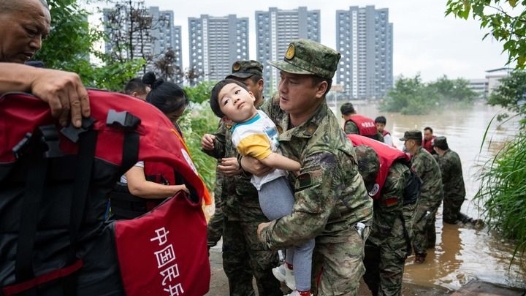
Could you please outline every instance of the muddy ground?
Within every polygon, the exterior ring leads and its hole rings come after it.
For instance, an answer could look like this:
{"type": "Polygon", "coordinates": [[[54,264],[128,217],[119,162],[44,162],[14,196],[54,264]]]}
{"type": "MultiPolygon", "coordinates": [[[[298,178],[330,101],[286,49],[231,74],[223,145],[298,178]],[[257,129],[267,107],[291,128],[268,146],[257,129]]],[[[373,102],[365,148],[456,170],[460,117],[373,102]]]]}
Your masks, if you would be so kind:
{"type": "MultiPolygon", "coordinates": [[[[210,285],[210,290],[207,296],[228,296],[229,294],[227,279],[222,267],[222,260],[220,247],[216,247],[212,248],[210,254],[210,260],[212,272],[211,284],[210,285]]],[[[418,295],[423,296],[438,296],[449,295],[454,292],[441,287],[421,287],[408,283],[404,283],[403,290],[403,296],[414,296],[418,295]]],[[[371,294],[363,282],[360,288],[359,296],[370,296],[371,294]]]]}

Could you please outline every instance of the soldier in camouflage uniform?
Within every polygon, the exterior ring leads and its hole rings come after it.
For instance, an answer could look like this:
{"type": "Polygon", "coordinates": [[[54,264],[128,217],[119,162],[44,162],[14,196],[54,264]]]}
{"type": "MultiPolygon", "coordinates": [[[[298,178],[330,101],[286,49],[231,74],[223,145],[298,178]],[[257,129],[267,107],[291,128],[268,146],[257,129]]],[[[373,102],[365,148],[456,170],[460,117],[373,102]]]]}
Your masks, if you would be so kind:
{"type": "Polygon", "coordinates": [[[412,169],[416,172],[423,182],[419,199],[418,199],[413,221],[413,231],[414,235],[413,242],[413,246],[415,253],[415,263],[423,263],[427,254],[427,248],[433,248],[436,240],[436,232],[435,227],[436,213],[443,199],[443,190],[441,173],[438,164],[433,156],[422,147],[422,134],[419,130],[406,131],[404,137],[399,139],[404,142],[405,150],[412,155],[411,163],[412,169]]]}
{"type": "Polygon", "coordinates": [[[348,102],[343,104],[340,108],[340,111],[345,122],[343,128],[346,134],[356,134],[368,137],[379,141],[384,142],[383,134],[377,131],[375,122],[370,118],[366,117],[362,115],[358,115],[355,110],[353,104],[348,102]],[[360,117],[367,121],[371,126],[371,128],[374,127],[374,131],[369,135],[362,134],[356,123],[350,119],[353,118],[360,117]]]}
{"type": "Polygon", "coordinates": [[[460,221],[465,224],[470,223],[477,225],[482,223],[482,221],[477,219],[473,219],[466,215],[460,212],[466,194],[462,171],[462,166],[460,158],[456,152],[449,149],[446,137],[435,137],[433,144],[433,148],[437,154],[435,155],[441,170],[443,187],[444,189],[443,214],[443,222],[451,224],[455,224],[460,221]]]}
{"type": "MultiPolygon", "coordinates": [[[[381,168],[388,170],[383,187],[379,189],[373,185],[378,184],[377,175],[380,169],[379,156],[372,147],[363,146],[368,144],[364,143],[355,147],[358,159],[360,173],[371,196],[375,196],[374,190],[381,190],[380,196],[374,200],[374,217],[370,236],[366,242],[364,263],[366,270],[363,278],[373,296],[382,295],[401,295],[405,261],[410,251],[411,245],[410,232],[410,226],[403,217],[405,207],[410,214],[414,209],[414,205],[404,205],[404,189],[410,177],[410,168],[399,160],[395,160],[389,168],[381,168]]],[[[376,145],[374,149],[383,149],[381,145],[376,145]]],[[[395,149],[385,145],[386,149],[395,149]]]]}
{"type": "MultiPolygon", "coordinates": [[[[258,226],[258,237],[270,248],[276,250],[301,244],[312,238],[316,238],[316,245],[313,254],[312,290],[315,295],[357,295],[360,278],[366,270],[363,265],[364,245],[367,238],[372,217],[372,200],[368,196],[363,180],[359,173],[355,151],[327,104],[325,97],[329,89],[341,55],[332,49],[310,40],[298,40],[290,43],[283,61],[270,63],[280,70],[279,97],[275,100],[265,102],[261,109],[267,113],[277,126],[282,154],[287,157],[299,161],[302,166],[299,175],[289,174],[290,180],[295,190],[296,201],[291,214],[258,226]]],[[[252,159],[244,157],[242,162],[248,170],[259,174],[265,170],[252,159]]]]}
{"type": "MultiPolygon", "coordinates": [[[[254,276],[256,280],[259,295],[283,295],[279,283],[272,273],[272,268],[278,265],[278,259],[277,252],[269,250],[257,237],[257,227],[260,223],[268,221],[259,206],[258,193],[256,189],[250,182],[250,177],[241,173],[236,151],[232,144],[231,136],[228,125],[223,123],[214,135],[204,134],[202,141],[203,151],[221,161],[218,167],[225,177],[221,197],[222,202],[223,224],[217,223],[218,218],[211,217],[215,224],[209,226],[208,233],[213,236],[221,233],[219,228],[222,224],[223,248],[223,266],[229,282],[230,295],[241,296],[255,295],[252,282],[254,276]]],[[[232,67],[232,74],[226,77],[244,82],[256,98],[255,106],[259,106],[263,103],[262,89],[263,91],[262,66],[258,61],[236,61],[232,67]]],[[[209,237],[209,242],[213,241],[213,237],[209,237]]]]}

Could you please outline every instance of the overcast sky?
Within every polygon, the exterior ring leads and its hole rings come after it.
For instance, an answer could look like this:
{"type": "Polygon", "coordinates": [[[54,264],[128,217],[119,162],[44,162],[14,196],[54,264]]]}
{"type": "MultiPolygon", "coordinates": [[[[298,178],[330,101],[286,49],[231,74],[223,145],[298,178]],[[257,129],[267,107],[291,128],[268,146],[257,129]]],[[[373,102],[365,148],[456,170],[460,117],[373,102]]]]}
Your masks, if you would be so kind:
{"type": "Polygon", "coordinates": [[[188,17],[198,17],[202,14],[219,17],[235,14],[239,17],[248,17],[250,29],[250,59],[256,59],[255,28],[255,11],[268,11],[269,6],[287,10],[305,6],[310,10],[321,10],[321,43],[335,49],[335,10],[348,10],[350,6],[360,6],[373,5],[377,8],[389,8],[389,20],[393,25],[394,34],[393,55],[395,76],[413,77],[420,72],[423,81],[432,81],[444,75],[451,79],[455,78],[476,79],[485,77],[485,71],[505,66],[507,55],[501,54],[502,45],[489,37],[482,42],[482,37],[489,31],[480,29],[480,23],[472,19],[467,20],[457,19],[452,16],[445,17],[446,0],[378,0],[374,1],[356,0],[263,0],[257,1],[207,0],[176,1],[172,0],[145,0],[146,6],[158,6],[162,10],[174,10],[175,26],[182,26],[183,66],[188,68],[188,17]]]}

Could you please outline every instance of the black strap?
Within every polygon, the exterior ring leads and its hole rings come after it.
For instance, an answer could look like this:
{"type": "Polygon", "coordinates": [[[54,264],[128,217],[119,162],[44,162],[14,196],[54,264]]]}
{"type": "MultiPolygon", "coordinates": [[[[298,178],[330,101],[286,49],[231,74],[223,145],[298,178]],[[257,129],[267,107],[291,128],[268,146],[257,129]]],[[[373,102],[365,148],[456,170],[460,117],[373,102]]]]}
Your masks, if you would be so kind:
{"type": "Polygon", "coordinates": [[[15,269],[16,282],[22,282],[34,278],[34,273],[32,264],[33,258],[33,253],[37,227],[39,217],[40,203],[42,199],[46,177],[48,159],[41,154],[42,151],[34,151],[29,157],[30,165],[27,172],[25,191],[23,198],[23,213],[21,213],[20,228],[17,246],[15,269]]]}
{"type": "MultiPolygon", "coordinates": [[[[74,254],[76,247],[80,226],[84,218],[87,199],[89,192],[89,186],[91,182],[91,177],[97,141],[97,132],[93,130],[90,130],[80,136],[78,157],[71,205],[70,218],[70,239],[71,245],[74,254]]],[[[70,263],[73,263],[76,259],[74,255],[73,256],[70,263]]]]}
{"type": "Polygon", "coordinates": [[[136,164],[138,162],[139,150],[140,135],[134,131],[130,131],[125,133],[124,137],[123,146],[122,160],[121,169],[121,175],[123,174],[136,164]]]}

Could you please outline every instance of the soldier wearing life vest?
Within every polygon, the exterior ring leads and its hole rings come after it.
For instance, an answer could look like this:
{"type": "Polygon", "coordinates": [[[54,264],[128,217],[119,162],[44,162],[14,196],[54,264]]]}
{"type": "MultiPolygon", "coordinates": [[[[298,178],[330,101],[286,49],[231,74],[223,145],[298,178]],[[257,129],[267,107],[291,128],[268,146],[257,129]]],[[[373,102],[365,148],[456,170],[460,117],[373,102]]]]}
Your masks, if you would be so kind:
{"type": "Polygon", "coordinates": [[[404,153],[387,145],[359,135],[350,134],[346,135],[352,142],[356,149],[360,172],[364,178],[369,194],[374,201],[374,215],[371,233],[366,243],[364,264],[366,268],[366,272],[363,278],[373,295],[401,295],[403,276],[405,261],[411,250],[411,220],[416,204],[416,200],[408,200],[404,198],[404,192],[411,175],[410,169],[408,165],[410,161],[409,157],[404,153]]]}
{"type": "Polygon", "coordinates": [[[377,140],[383,143],[383,137],[377,130],[375,123],[371,118],[361,115],[357,114],[355,109],[352,103],[344,103],[340,108],[342,116],[345,121],[343,128],[346,134],[357,134],[377,140]]]}
{"type": "Polygon", "coordinates": [[[433,144],[436,137],[436,136],[433,135],[433,129],[430,127],[425,127],[424,130],[422,144],[422,148],[423,148],[429,152],[431,154],[436,154],[436,152],[433,148],[433,144]]]}

